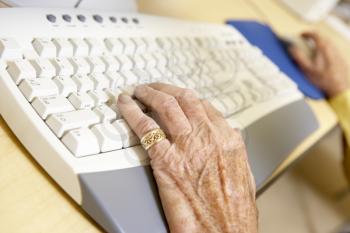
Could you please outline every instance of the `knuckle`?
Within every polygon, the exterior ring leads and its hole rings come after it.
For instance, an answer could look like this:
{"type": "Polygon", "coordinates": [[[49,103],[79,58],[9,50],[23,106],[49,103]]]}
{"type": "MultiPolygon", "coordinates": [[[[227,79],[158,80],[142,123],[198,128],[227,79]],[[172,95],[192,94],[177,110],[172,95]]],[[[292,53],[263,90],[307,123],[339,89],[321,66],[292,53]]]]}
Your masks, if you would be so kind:
{"type": "Polygon", "coordinates": [[[192,100],[197,98],[197,96],[196,92],[190,89],[184,89],[179,93],[180,94],[176,97],[179,102],[185,100],[192,100]]]}
{"type": "Polygon", "coordinates": [[[154,121],[149,118],[145,116],[142,116],[139,120],[136,126],[136,127],[138,130],[138,132],[143,133],[143,134],[156,127],[155,123],[154,122],[154,121]]]}
{"type": "Polygon", "coordinates": [[[184,98],[196,98],[196,93],[191,89],[185,89],[182,91],[182,95],[180,95],[184,98]]]}
{"type": "Polygon", "coordinates": [[[165,99],[164,97],[160,103],[160,107],[163,108],[171,108],[175,106],[177,106],[177,101],[175,97],[171,96],[167,96],[165,99]]]}

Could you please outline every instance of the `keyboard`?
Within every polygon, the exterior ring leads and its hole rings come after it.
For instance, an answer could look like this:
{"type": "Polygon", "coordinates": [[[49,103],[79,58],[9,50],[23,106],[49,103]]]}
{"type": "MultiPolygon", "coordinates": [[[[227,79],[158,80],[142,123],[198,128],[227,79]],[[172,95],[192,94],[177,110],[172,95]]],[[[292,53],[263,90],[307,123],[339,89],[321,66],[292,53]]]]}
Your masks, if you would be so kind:
{"type": "Polygon", "coordinates": [[[133,93],[135,85],[156,82],[162,82],[196,90],[200,97],[209,101],[223,114],[231,126],[242,130],[258,189],[263,188],[268,178],[274,170],[297,145],[317,128],[317,122],[296,85],[256,47],[252,46],[235,28],[225,25],[194,22],[140,14],[127,14],[70,9],[0,9],[0,113],[11,129],[31,154],[57,183],[100,224],[109,232],[168,232],[152,175],[147,155],[139,144],[139,140],[122,117],[116,105],[115,98],[119,93],[133,93]]]}

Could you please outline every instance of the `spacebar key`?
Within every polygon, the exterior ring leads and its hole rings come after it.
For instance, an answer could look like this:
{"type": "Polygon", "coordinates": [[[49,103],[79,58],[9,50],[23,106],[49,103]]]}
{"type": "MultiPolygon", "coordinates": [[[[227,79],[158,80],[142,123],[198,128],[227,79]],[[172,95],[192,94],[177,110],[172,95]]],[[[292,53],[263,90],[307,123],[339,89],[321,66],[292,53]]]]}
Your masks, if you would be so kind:
{"type": "Polygon", "coordinates": [[[47,124],[56,135],[57,137],[61,138],[65,132],[74,129],[84,127],[88,127],[94,124],[99,123],[99,116],[95,113],[92,111],[88,109],[83,109],[85,110],[81,110],[69,112],[54,114],[51,115],[46,121],[47,124]]]}

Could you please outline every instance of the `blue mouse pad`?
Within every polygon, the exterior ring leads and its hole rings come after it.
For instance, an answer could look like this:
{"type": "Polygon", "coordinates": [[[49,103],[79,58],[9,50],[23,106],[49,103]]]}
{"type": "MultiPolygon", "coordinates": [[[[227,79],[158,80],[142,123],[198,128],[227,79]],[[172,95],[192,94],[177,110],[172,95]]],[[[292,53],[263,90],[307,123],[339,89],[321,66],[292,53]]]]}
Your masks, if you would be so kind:
{"type": "Polygon", "coordinates": [[[324,93],[317,88],[308,80],[295,62],[291,58],[288,53],[287,48],[284,44],[272,30],[269,26],[259,23],[255,21],[235,20],[228,20],[226,23],[233,26],[245,36],[250,43],[260,48],[266,56],[270,58],[275,64],[297,84],[299,89],[307,96],[314,99],[319,99],[324,98],[324,93]]]}

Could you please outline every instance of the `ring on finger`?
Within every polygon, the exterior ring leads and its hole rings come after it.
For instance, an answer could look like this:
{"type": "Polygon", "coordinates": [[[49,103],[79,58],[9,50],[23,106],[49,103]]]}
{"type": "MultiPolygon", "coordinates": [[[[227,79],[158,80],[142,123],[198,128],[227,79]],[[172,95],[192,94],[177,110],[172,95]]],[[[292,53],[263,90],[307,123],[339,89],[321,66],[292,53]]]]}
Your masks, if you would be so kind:
{"type": "Polygon", "coordinates": [[[152,147],[152,146],[165,139],[166,139],[166,136],[163,130],[159,128],[157,128],[152,130],[151,130],[148,132],[143,136],[142,135],[141,141],[140,139],[141,144],[145,150],[147,150],[152,147]]]}

